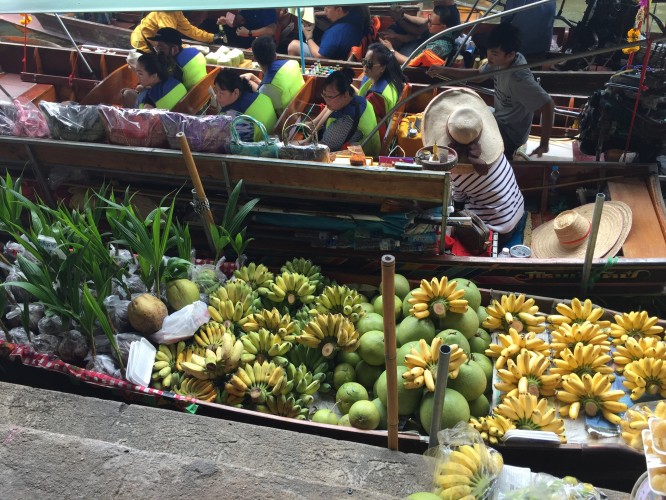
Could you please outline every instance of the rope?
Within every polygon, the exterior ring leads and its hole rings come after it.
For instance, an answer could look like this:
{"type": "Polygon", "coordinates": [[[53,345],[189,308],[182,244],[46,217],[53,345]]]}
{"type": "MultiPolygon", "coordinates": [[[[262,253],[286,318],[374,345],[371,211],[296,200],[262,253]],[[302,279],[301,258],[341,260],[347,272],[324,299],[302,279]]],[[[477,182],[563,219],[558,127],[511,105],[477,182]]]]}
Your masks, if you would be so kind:
{"type": "Polygon", "coordinates": [[[79,54],[77,50],[73,63],[72,62],[71,72],[68,78],[69,85],[71,86],[73,82],[74,74],[76,70],[79,54]]]}
{"type": "Polygon", "coordinates": [[[603,267],[597,271],[592,272],[588,281],[587,288],[592,289],[601,277],[602,274],[610,270],[618,261],[618,257],[614,256],[613,257],[609,257],[603,267]]]}
{"type": "Polygon", "coordinates": [[[210,206],[208,198],[201,200],[197,197],[195,188],[192,191],[193,199],[190,203],[192,206],[194,211],[198,216],[205,212],[210,210],[210,206]]]}

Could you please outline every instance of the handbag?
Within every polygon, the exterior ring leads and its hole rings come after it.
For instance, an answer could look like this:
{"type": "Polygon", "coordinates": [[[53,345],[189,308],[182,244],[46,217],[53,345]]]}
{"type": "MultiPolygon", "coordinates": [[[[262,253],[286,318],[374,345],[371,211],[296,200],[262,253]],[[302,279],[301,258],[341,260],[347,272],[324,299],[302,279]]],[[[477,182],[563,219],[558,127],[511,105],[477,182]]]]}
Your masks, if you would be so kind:
{"type": "Polygon", "coordinates": [[[330,163],[330,148],[326,145],[318,143],[317,134],[313,132],[314,127],[311,119],[302,113],[294,113],[287,118],[282,130],[282,142],[279,146],[278,153],[278,158],[283,159],[330,163]],[[289,144],[288,132],[292,129],[304,129],[307,133],[310,143],[308,144],[289,144]],[[302,114],[310,123],[305,121],[297,122],[288,125],[289,121],[292,117],[297,117],[302,114]]]}
{"type": "Polygon", "coordinates": [[[473,212],[465,209],[452,213],[452,217],[469,217],[472,225],[456,226],[454,232],[455,238],[464,246],[466,250],[472,254],[477,255],[487,252],[490,245],[490,230],[486,224],[473,212]]]}
{"type": "Polygon", "coordinates": [[[270,158],[278,158],[278,142],[273,138],[269,137],[265,127],[261,122],[248,115],[237,115],[231,123],[231,139],[230,148],[231,154],[237,155],[270,158]],[[252,142],[242,141],[235,126],[243,121],[248,121],[253,122],[254,126],[258,127],[262,135],[263,142],[252,142]]]}

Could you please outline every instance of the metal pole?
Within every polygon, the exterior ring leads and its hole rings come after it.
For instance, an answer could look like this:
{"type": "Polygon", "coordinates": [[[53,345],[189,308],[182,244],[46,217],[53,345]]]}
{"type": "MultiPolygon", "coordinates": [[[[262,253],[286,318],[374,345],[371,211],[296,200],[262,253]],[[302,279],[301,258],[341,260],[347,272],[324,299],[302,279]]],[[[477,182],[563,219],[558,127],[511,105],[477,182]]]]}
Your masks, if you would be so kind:
{"type": "MultiPolygon", "coordinates": [[[[453,56],[448,58],[446,62],[446,66],[451,66],[466,45],[468,40],[469,40],[477,25],[474,25],[466,35],[462,42],[458,47],[456,51],[453,56]]],[[[492,10],[501,0],[495,0],[490,7],[488,11],[486,11],[485,15],[481,16],[482,19],[487,17],[492,10]]],[[[471,10],[470,13],[471,16],[471,10]]]]}
{"type": "Polygon", "coordinates": [[[597,236],[604,204],[605,196],[603,193],[598,193],[596,197],[590,232],[588,240],[583,268],[581,287],[581,293],[585,294],[589,287],[589,281],[597,236]]]}
{"type": "Polygon", "coordinates": [[[297,16],[299,36],[300,51],[300,55],[302,72],[304,75],[306,72],[305,62],[304,47],[302,27],[302,12],[300,6],[297,10],[298,16],[297,16]]]}
{"type": "Polygon", "coordinates": [[[81,51],[68,30],[61,19],[59,13],[53,13],[67,36],[71,42],[73,46],[84,63],[90,74],[92,76],[96,78],[96,76],[94,72],[83,55],[81,51]]]}
{"type": "Polygon", "coordinates": [[[387,410],[388,448],[392,450],[398,450],[398,424],[397,355],[395,324],[395,257],[387,254],[381,257],[384,332],[385,348],[385,358],[387,381],[387,410]]]}
{"type": "Polygon", "coordinates": [[[438,439],[437,435],[441,426],[441,418],[443,410],[443,406],[445,399],[445,392],[447,385],[449,364],[451,348],[449,345],[443,344],[440,348],[435,386],[435,390],[433,400],[433,405],[432,418],[429,433],[429,449],[438,446],[438,439]]]}

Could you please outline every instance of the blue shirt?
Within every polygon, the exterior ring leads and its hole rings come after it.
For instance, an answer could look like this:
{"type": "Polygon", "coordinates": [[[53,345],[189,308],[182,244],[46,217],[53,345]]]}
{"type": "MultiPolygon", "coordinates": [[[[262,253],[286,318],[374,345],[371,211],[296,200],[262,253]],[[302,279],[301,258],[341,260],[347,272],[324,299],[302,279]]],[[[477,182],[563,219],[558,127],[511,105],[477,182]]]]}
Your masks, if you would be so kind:
{"type": "MultiPolygon", "coordinates": [[[[512,15],[503,16],[502,22],[509,22],[514,26],[520,30],[521,44],[519,51],[524,55],[537,54],[541,54],[550,50],[551,42],[553,34],[553,27],[556,10],[556,1],[552,0],[553,1],[512,15]]],[[[505,10],[512,9],[533,3],[537,0],[507,0],[505,10]]]]}
{"type": "Polygon", "coordinates": [[[239,13],[245,21],[244,26],[250,30],[259,29],[269,25],[277,23],[277,13],[275,9],[257,9],[255,10],[240,10],[239,13]]]}
{"type": "Polygon", "coordinates": [[[348,58],[350,50],[354,46],[360,45],[364,32],[359,23],[354,21],[348,13],[343,17],[334,23],[323,33],[319,50],[321,56],[328,59],[345,60],[348,58]]]}

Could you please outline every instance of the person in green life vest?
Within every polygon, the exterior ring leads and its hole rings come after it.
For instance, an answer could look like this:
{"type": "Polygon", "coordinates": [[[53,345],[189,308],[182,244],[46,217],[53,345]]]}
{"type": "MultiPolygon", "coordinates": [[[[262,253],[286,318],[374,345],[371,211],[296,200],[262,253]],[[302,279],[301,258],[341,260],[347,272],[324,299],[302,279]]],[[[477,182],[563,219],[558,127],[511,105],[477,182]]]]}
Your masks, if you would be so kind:
{"type": "MultiPolygon", "coordinates": [[[[277,116],[271,99],[266,95],[253,91],[249,83],[238,74],[230,69],[222,69],[216,78],[214,84],[217,103],[220,108],[220,112],[232,116],[236,116],[242,114],[251,116],[264,125],[269,134],[277,124],[277,116]]],[[[263,138],[258,127],[254,127],[254,134],[248,124],[247,128],[243,124],[237,128],[241,140],[250,141],[259,141],[263,138]]]]}
{"type": "Polygon", "coordinates": [[[167,59],[164,56],[152,54],[144,54],[138,58],[136,71],[139,84],[142,89],[139,93],[137,98],[136,107],[146,109],[158,108],[159,109],[171,110],[187,93],[185,86],[175,78],[169,75],[167,59]]]}
{"type": "Polygon", "coordinates": [[[295,60],[276,60],[276,46],[273,37],[267,36],[262,36],[255,39],[252,45],[252,52],[263,73],[262,79],[251,73],[242,75],[250,84],[254,90],[271,98],[275,109],[278,116],[285,109],[304,85],[300,64],[295,60]]]}
{"type": "Polygon", "coordinates": [[[154,47],[158,54],[162,54],[172,61],[179,71],[174,71],[173,75],[183,83],[187,90],[189,90],[206,76],[207,72],[205,58],[201,52],[195,48],[191,47],[184,48],[182,42],[182,37],[179,31],[173,28],[167,27],[158,30],[155,36],[148,38],[149,41],[154,42],[154,47]]]}
{"type": "MultiPolygon", "coordinates": [[[[359,143],[369,135],[370,131],[378,124],[373,107],[365,98],[357,95],[352,84],[355,72],[350,68],[343,68],[342,70],[334,71],[326,77],[321,95],[330,111],[330,115],[324,110],[314,121],[316,130],[320,127],[324,118],[326,127],[320,142],[329,146],[331,151],[340,151],[345,149],[346,145],[359,143]]],[[[380,136],[376,132],[363,146],[364,153],[369,156],[378,156],[380,148],[380,136]]]]}
{"type": "MultiPolygon", "coordinates": [[[[380,43],[370,45],[362,62],[364,74],[358,95],[365,97],[374,109],[377,121],[385,117],[387,112],[397,104],[405,84],[405,78],[399,64],[389,49],[380,43]]],[[[385,125],[380,130],[380,137],[384,137],[385,125]]]]}

